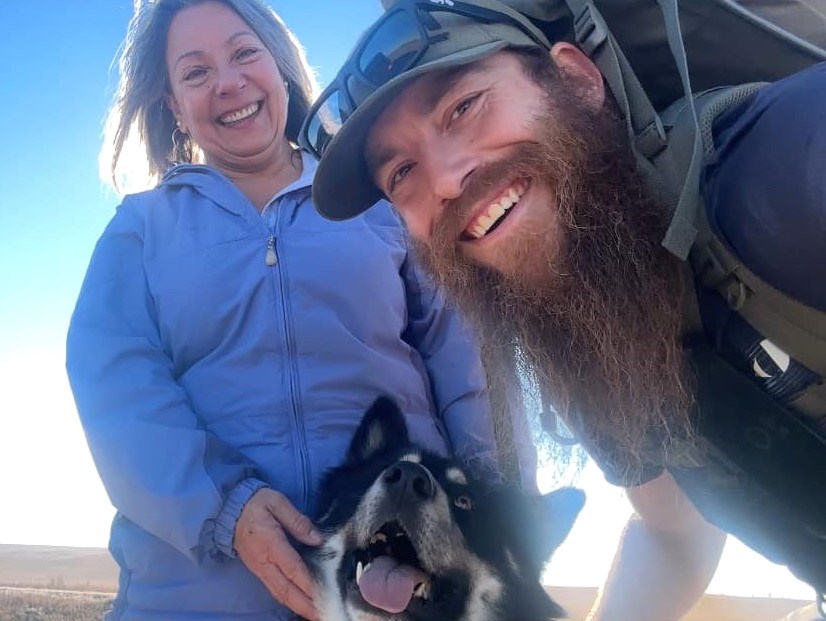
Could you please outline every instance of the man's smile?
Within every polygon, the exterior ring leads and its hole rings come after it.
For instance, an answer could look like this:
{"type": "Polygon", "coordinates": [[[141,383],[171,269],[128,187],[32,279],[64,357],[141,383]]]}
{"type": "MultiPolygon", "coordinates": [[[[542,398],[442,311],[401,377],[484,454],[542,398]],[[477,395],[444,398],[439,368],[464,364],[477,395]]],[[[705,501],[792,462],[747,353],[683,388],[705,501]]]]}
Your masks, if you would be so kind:
{"type": "Polygon", "coordinates": [[[515,179],[506,187],[497,193],[493,200],[485,200],[474,211],[460,237],[462,241],[474,242],[480,240],[493,231],[504,221],[528,189],[530,185],[529,179],[515,179]]]}

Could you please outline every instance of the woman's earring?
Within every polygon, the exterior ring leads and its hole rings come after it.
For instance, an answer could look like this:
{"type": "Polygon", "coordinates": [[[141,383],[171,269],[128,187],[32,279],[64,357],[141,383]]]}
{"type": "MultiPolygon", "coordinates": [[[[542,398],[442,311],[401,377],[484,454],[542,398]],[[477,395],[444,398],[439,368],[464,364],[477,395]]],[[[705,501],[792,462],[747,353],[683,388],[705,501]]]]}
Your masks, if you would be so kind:
{"type": "Polygon", "coordinates": [[[189,154],[189,149],[187,144],[189,137],[183,129],[180,121],[177,121],[172,133],[171,138],[172,143],[173,159],[175,163],[191,161],[187,154],[189,154]]]}

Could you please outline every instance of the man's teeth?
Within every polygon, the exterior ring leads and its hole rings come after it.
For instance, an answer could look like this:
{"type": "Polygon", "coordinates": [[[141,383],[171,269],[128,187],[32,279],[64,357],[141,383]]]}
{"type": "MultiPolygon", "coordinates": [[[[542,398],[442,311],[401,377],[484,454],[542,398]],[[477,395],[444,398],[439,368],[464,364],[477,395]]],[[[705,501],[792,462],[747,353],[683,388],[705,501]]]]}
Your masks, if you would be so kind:
{"type": "Polygon", "coordinates": [[[224,115],[219,118],[222,123],[230,123],[239,121],[252,115],[258,111],[260,106],[260,102],[256,102],[241,109],[224,115]]]}
{"type": "Polygon", "coordinates": [[[502,218],[508,210],[512,208],[525,192],[527,188],[525,184],[521,183],[512,187],[506,192],[496,201],[490,204],[487,210],[480,216],[468,227],[467,232],[472,238],[477,239],[481,238],[490,230],[492,226],[502,218]]]}

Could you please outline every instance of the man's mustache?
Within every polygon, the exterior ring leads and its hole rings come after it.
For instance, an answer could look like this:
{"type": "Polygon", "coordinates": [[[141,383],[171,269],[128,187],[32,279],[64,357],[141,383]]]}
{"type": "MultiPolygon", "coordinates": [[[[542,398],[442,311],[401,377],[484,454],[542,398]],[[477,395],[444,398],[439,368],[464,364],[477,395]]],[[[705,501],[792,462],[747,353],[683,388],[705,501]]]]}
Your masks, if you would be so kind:
{"type": "Polygon", "coordinates": [[[443,243],[457,242],[468,223],[470,217],[479,202],[489,197],[490,192],[507,181],[514,181],[524,178],[534,178],[542,171],[543,182],[554,182],[553,176],[549,176],[547,169],[547,154],[539,143],[523,143],[514,149],[509,155],[482,165],[470,172],[463,182],[462,192],[457,198],[447,201],[440,217],[433,227],[433,238],[443,243]]]}

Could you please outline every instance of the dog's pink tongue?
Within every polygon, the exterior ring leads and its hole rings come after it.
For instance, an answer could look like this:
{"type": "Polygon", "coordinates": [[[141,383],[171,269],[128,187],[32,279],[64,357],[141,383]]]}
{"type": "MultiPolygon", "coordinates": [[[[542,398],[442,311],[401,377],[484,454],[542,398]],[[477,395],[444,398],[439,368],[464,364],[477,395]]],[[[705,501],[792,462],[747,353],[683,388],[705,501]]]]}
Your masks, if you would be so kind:
{"type": "Polygon", "coordinates": [[[426,579],[426,575],[416,568],[398,563],[390,556],[382,556],[374,559],[363,572],[359,585],[362,597],[371,605],[391,613],[399,613],[405,610],[409,603],[416,585],[426,579]]]}

